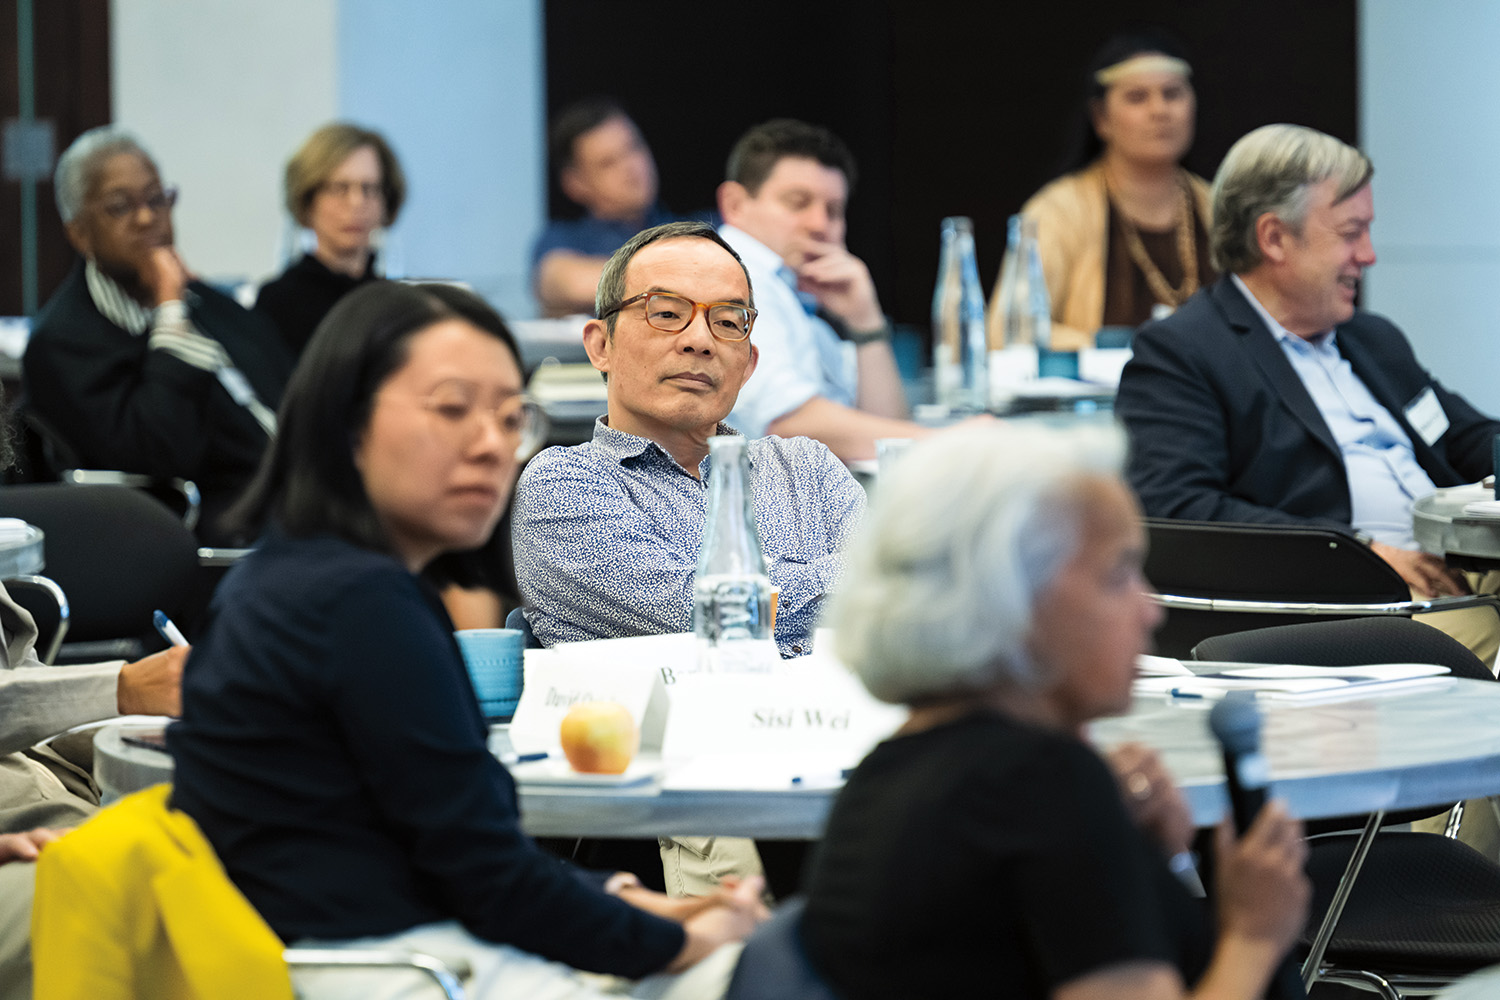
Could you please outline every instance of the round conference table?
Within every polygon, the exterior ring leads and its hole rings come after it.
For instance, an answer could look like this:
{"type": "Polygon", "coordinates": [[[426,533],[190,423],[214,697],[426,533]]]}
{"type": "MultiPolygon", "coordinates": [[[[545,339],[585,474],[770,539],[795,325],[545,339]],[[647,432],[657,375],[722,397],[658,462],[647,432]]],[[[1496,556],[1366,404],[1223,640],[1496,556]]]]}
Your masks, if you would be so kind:
{"type": "Polygon", "coordinates": [[[39,573],[44,567],[44,535],[42,530],[32,525],[17,522],[16,530],[0,533],[0,579],[39,573]]]}
{"type": "MultiPolygon", "coordinates": [[[[1273,794],[1285,798],[1295,816],[1315,818],[1441,805],[1500,792],[1500,683],[1444,678],[1431,685],[1354,700],[1308,704],[1262,700],[1265,748],[1270,766],[1273,794]]],[[[664,835],[716,835],[784,839],[815,839],[820,835],[837,787],[738,790],[666,789],[659,778],[624,788],[520,785],[522,823],[533,836],[642,838],[664,835]]],[[[1210,701],[1139,697],[1129,715],[1094,723],[1091,736],[1102,748],[1136,740],[1157,748],[1184,792],[1196,823],[1205,827],[1217,822],[1227,808],[1219,750],[1206,728],[1210,701]]],[[[127,745],[120,738],[134,728],[149,728],[152,723],[120,721],[103,726],[96,737],[98,777],[107,799],[171,777],[171,760],[163,752],[127,745]]]]}
{"type": "Polygon", "coordinates": [[[1465,515],[1464,509],[1468,502],[1494,500],[1493,489],[1478,483],[1440,489],[1415,501],[1413,508],[1413,531],[1418,547],[1426,552],[1452,561],[1466,568],[1500,568],[1500,518],[1465,515]]]}

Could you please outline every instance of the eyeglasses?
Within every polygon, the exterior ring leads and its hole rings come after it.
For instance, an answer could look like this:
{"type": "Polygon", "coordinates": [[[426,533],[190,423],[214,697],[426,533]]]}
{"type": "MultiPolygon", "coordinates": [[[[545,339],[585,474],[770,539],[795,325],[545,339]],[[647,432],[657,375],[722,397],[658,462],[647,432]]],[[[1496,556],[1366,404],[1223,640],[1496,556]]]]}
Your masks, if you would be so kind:
{"type": "Polygon", "coordinates": [[[178,190],[175,186],[153,190],[142,196],[126,192],[113,192],[101,202],[100,209],[114,221],[121,221],[134,216],[144,207],[154,215],[168,211],[175,205],[178,195],[178,190]]]}
{"type": "Polygon", "coordinates": [[[384,194],[383,184],[375,183],[344,181],[328,181],[320,185],[320,190],[337,199],[347,199],[351,193],[358,192],[363,199],[371,201],[383,199],[384,194]]]}
{"type": "Polygon", "coordinates": [[[645,300],[645,318],[648,325],[657,330],[674,333],[683,331],[691,324],[700,309],[706,314],[709,330],[716,339],[729,342],[741,341],[749,336],[758,310],[737,304],[725,302],[700,303],[671,292],[647,292],[627,299],[601,313],[599,319],[603,320],[641,300],[645,300]]]}
{"type": "Polygon", "coordinates": [[[546,440],[548,421],[539,403],[527,396],[511,396],[497,406],[489,407],[479,401],[479,386],[460,380],[452,380],[442,383],[420,402],[424,409],[436,415],[439,427],[457,443],[471,443],[484,429],[485,421],[492,420],[504,438],[517,440],[516,457],[523,460],[531,456],[546,440]]]}

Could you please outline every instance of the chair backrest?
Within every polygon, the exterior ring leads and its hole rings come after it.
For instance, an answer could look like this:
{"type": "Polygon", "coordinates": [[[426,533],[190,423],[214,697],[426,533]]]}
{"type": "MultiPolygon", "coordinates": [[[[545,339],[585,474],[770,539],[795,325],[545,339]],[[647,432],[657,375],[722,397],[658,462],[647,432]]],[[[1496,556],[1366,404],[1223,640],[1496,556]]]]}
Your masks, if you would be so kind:
{"type": "Polygon", "coordinates": [[[1275,599],[1291,602],[1370,603],[1409,600],[1409,588],[1389,564],[1345,533],[1330,528],[1191,521],[1150,518],[1145,520],[1150,544],[1145,570],[1158,592],[1192,596],[1254,600],[1275,599]]]}
{"type": "MultiPolygon", "coordinates": [[[[1253,601],[1281,604],[1394,604],[1411,600],[1411,592],[1399,575],[1372,551],[1349,536],[1331,528],[1146,519],[1149,547],[1145,571],[1157,594],[1194,599],[1253,601]]],[[[1183,657],[1203,638],[1233,631],[1329,617],[1328,611],[1315,616],[1291,610],[1269,613],[1180,607],[1169,602],[1164,622],[1156,633],[1156,647],[1163,655],[1183,657]]]]}
{"type": "Polygon", "coordinates": [[[60,585],[68,597],[71,609],[70,641],[90,641],[130,638],[156,645],[150,615],[157,607],[181,621],[194,605],[198,569],[196,539],[167,507],[144,493],[124,486],[77,486],[54,484],[26,484],[0,489],[0,516],[19,518],[43,529],[46,573],[60,585]]]}
{"type": "Polygon", "coordinates": [[[1379,662],[1435,664],[1448,667],[1454,676],[1471,679],[1494,680],[1491,670],[1463,644],[1430,625],[1401,617],[1373,617],[1269,627],[1203,639],[1192,651],[1193,659],[1265,663],[1289,663],[1329,667],[1356,666],[1379,662]]]}
{"type": "Polygon", "coordinates": [[[524,648],[533,649],[541,648],[541,644],[535,635],[528,621],[525,617],[523,608],[517,607],[508,612],[505,621],[505,627],[522,631],[523,635],[524,648]]]}
{"type": "Polygon", "coordinates": [[[805,898],[795,897],[781,904],[770,919],[757,928],[747,941],[723,1000],[836,1000],[835,995],[818,975],[808,960],[800,938],[800,925],[805,898]]]}

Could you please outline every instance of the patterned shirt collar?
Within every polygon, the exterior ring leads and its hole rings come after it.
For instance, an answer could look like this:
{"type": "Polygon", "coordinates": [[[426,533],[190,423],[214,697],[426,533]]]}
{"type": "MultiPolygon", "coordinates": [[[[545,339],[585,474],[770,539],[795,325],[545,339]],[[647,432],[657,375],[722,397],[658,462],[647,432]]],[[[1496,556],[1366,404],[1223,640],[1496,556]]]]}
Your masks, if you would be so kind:
{"type": "Polygon", "coordinates": [[[147,309],[134,299],[115,281],[103,273],[91,259],[85,264],[85,280],[92,301],[103,317],[110,322],[134,335],[141,335],[150,330],[152,323],[152,310],[147,309]]]}
{"type": "MultiPolygon", "coordinates": [[[[607,456],[622,465],[651,451],[673,465],[678,467],[675,459],[654,440],[615,429],[607,423],[607,414],[596,418],[593,439],[594,445],[607,456]]],[[[741,436],[738,431],[721,421],[715,430],[718,435],[741,436]]],[[[700,465],[700,474],[707,472],[708,457],[700,465]]]]}

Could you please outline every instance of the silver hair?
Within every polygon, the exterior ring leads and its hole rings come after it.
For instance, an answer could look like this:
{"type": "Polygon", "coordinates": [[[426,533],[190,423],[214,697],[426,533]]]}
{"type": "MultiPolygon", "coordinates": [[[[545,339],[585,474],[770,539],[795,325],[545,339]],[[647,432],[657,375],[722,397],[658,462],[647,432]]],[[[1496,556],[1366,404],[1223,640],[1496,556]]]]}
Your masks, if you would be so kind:
{"type": "Polygon", "coordinates": [[[54,192],[59,213],[64,224],[71,223],[81,209],[99,169],[107,158],[122,152],[135,153],[156,169],[155,160],[133,134],[117,125],[106,125],[87,130],[74,140],[59,158],[54,175],[54,192]]]}
{"type": "Polygon", "coordinates": [[[1220,273],[1247,273],[1262,262],[1256,231],[1257,219],[1270,212],[1300,235],[1308,212],[1312,187],[1330,179],[1336,180],[1334,204],[1342,201],[1368,184],[1375,169],[1365,153],[1333,137],[1307,127],[1273,123],[1250,132],[1233,145],[1222,162],[1213,182],[1210,244],[1213,262],[1220,273]]]}
{"type": "Polygon", "coordinates": [[[835,654],[856,673],[873,696],[891,703],[909,703],[1002,685],[1034,688],[1048,679],[1027,652],[1035,600],[1079,547],[1083,513],[1077,490],[1081,477],[1118,475],[1126,447],[1118,428],[1096,426],[1068,429],[992,425],[951,430],[916,445],[900,457],[891,475],[878,482],[871,508],[849,552],[843,583],[831,601],[827,621],[836,631],[835,654]]]}

